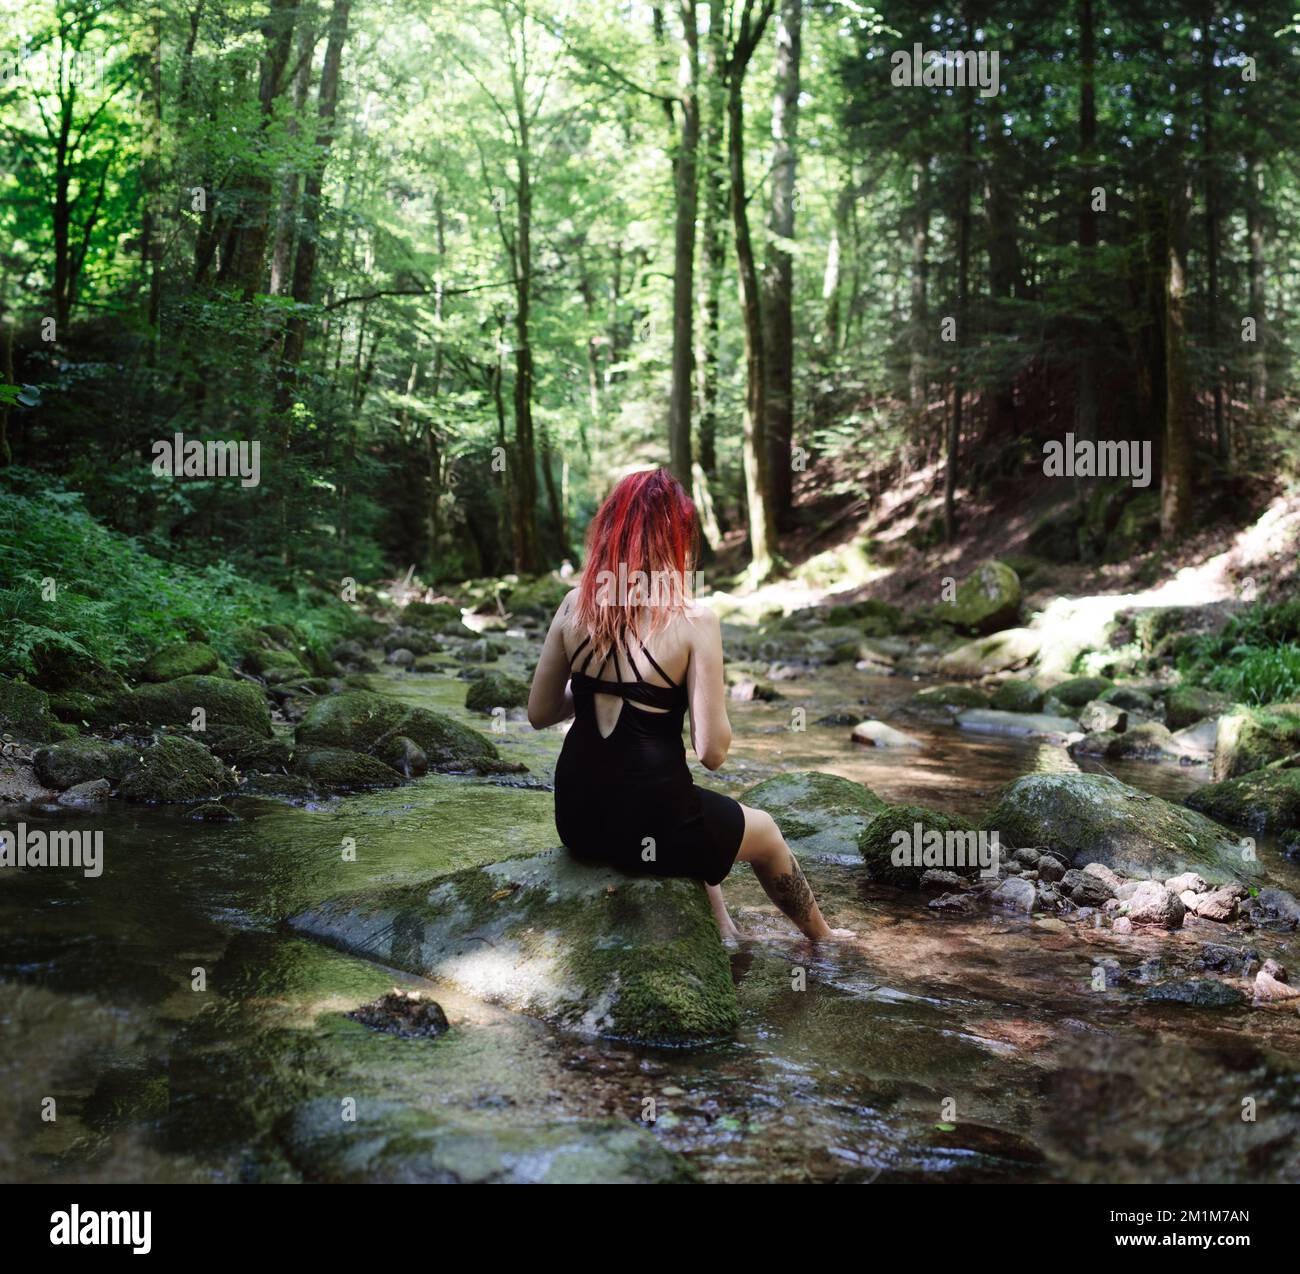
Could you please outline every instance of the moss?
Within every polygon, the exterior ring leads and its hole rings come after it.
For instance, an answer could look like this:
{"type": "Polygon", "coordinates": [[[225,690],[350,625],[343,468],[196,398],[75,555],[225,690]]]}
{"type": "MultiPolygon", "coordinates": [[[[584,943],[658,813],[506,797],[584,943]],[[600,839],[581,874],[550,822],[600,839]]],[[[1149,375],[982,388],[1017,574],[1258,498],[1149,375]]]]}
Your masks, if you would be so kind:
{"type": "Polygon", "coordinates": [[[1021,591],[1019,579],[1010,567],[1000,561],[988,561],[983,563],[958,587],[955,598],[934,608],[934,618],[965,632],[987,634],[1013,625],[1020,607],[1021,591]]]}
{"type": "Polygon", "coordinates": [[[773,777],[747,790],[741,798],[745,804],[771,814],[787,840],[802,852],[846,854],[855,850],[870,820],[885,806],[885,802],[864,785],[839,776],[813,771],[798,771],[773,777]]]}
{"type": "Polygon", "coordinates": [[[86,1102],[83,1112],[84,1122],[103,1133],[131,1124],[157,1120],[167,1113],[170,1103],[170,1089],[168,1077],[161,1069],[143,1066],[114,1067],[102,1075],[86,1102]]]}
{"type": "Polygon", "coordinates": [[[1126,685],[1117,685],[1100,695],[1100,700],[1127,711],[1150,717],[1155,715],[1158,710],[1156,701],[1153,696],[1132,686],[1126,685]]]}
{"type": "Polygon", "coordinates": [[[413,602],[404,607],[400,614],[400,624],[413,627],[431,627],[436,628],[444,624],[461,624],[461,609],[453,603],[433,603],[413,602]]]}
{"type": "Polygon", "coordinates": [[[300,746],[345,748],[356,751],[374,752],[385,736],[407,736],[426,753],[431,771],[474,771],[482,773],[499,772],[503,764],[494,745],[481,734],[440,714],[407,706],[396,700],[369,691],[351,690],[317,699],[297,728],[297,740],[300,746]]]}
{"type": "Polygon", "coordinates": [[[207,644],[196,642],[184,642],[167,646],[152,655],[143,665],[140,672],[140,679],[150,683],[167,682],[182,677],[217,673],[222,667],[220,655],[207,644]]]}
{"type": "Polygon", "coordinates": [[[955,866],[950,859],[940,863],[917,861],[925,846],[915,844],[915,831],[919,824],[923,838],[932,832],[963,834],[968,861],[974,850],[975,826],[964,818],[910,805],[890,805],[881,810],[872,820],[860,842],[860,850],[869,875],[873,880],[903,888],[917,888],[926,870],[935,865],[967,876],[978,873],[978,865],[955,866]],[[912,840],[913,859],[910,863],[894,864],[895,835],[904,831],[912,840]]]}
{"type": "Polygon", "coordinates": [[[292,751],[290,743],[283,737],[274,734],[268,737],[253,733],[240,726],[209,726],[203,740],[213,753],[242,772],[280,772],[288,767],[292,751]]]}
{"type": "Polygon", "coordinates": [[[366,790],[397,786],[402,783],[402,776],[386,764],[366,754],[335,748],[313,748],[296,752],[293,761],[294,774],[309,780],[315,788],[336,791],[366,790]]]}
{"type": "Polygon", "coordinates": [[[1300,704],[1276,704],[1265,708],[1239,707],[1220,718],[1217,731],[1214,776],[1217,781],[1237,777],[1300,752],[1300,704]]]}
{"type": "Polygon", "coordinates": [[[1229,697],[1200,687],[1190,686],[1179,686],[1172,689],[1165,699],[1166,723],[1171,730],[1179,730],[1211,717],[1216,717],[1230,710],[1233,705],[1229,697]]]}
{"type": "Polygon", "coordinates": [[[578,863],[561,850],[474,868],[413,885],[378,889],[332,901],[292,919],[292,927],[348,950],[419,975],[446,978],[466,992],[572,1029],[657,1044],[702,1043],[730,1036],[739,1013],[728,960],[702,886],[696,881],[625,875],[608,868],[578,863]],[[496,953],[490,961],[480,958],[486,949],[496,953]]]}
{"type": "Polygon", "coordinates": [[[35,769],[42,782],[59,790],[97,779],[105,779],[116,786],[134,764],[137,754],[125,745],[91,737],[63,741],[37,750],[34,756],[35,769]]]}
{"type": "Polygon", "coordinates": [[[7,733],[21,739],[37,742],[48,742],[61,737],[60,724],[50,712],[48,696],[42,691],[33,686],[0,678],[0,734],[7,733]]]}
{"type": "Polygon", "coordinates": [[[1044,692],[1023,679],[1010,679],[1002,683],[997,689],[992,697],[991,706],[997,710],[1026,713],[1036,713],[1042,710],[1045,698],[1044,692]]]}
{"type": "Polygon", "coordinates": [[[1046,773],[1025,775],[1008,785],[982,824],[988,830],[998,830],[1003,847],[1047,847],[1061,852],[1077,867],[1096,862],[1133,877],[1163,879],[1194,869],[1208,880],[1253,879],[1260,873],[1259,863],[1245,859],[1238,841],[1210,819],[1125,785],[1107,774],[1046,773]]]}
{"type": "Polygon", "coordinates": [[[1081,708],[1091,700],[1098,699],[1114,688],[1114,683],[1106,677],[1075,677],[1052,687],[1049,693],[1054,698],[1071,708],[1081,708]]]}
{"type": "Polygon", "coordinates": [[[1160,499],[1157,493],[1145,492],[1130,499],[1125,503],[1113,530],[1106,536],[1103,555],[1106,562],[1124,562],[1145,553],[1159,540],[1160,517],[1160,499]]]}
{"type": "Polygon", "coordinates": [[[836,625],[852,625],[868,636],[890,636],[898,631],[902,622],[902,613],[898,608],[876,599],[864,599],[857,602],[835,605],[830,608],[827,617],[829,623],[836,625]]]}
{"type": "Polygon", "coordinates": [[[502,672],[485,672],[475,677],[469,684],[466,695],[465,706],[471,711],[491,713],[494,708],[524,707],[528,702],[530,687],[521,681],[502,672]]]}
{"type": "Polygon", "coordinates": [[[989,706],[989,696],[983,691],[968,685],[953,684],[928,687],[914,694],[907,704],[907,708],[924,713],[945,712],[952,714],[964,709],[989,706]]]}
{"type": "Polygon", "coordinates": [[[1230,780],[1204,786],[1185,798],[1188,806],[1222,822],[1258,833],[1277,833],[1292,841],[1300,830],[1300,769],[1288,768],[1255,771],[1230,780]]]}
{"type": "Polygon", "coordinates": [[[119,703],[124,720],[140,725],[163,725],[190,728],[196,707],[204,710],[207,726],[239,727],[253,734],[268,737],[271,733],[269,709],[261,693],[255,685],[208,676],[187,676],[163,683],[143,685],[119,703]]]}
{"type": "Polygon", "coordinates": [[[211,799],[235,788],[235,780],[230,771],[202,745],[191,739],[179,736],[166,736],[145,750],[132,767],[120,787],[121,794],[129,800],[152,803],[183,803],[211,799]]]}

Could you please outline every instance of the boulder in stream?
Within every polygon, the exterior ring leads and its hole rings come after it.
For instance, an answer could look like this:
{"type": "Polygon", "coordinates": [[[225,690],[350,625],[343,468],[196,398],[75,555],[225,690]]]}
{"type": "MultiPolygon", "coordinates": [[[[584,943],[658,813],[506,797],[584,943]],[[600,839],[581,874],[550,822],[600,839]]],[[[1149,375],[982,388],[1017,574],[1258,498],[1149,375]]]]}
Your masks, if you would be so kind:
{"type": "MultiPolygon", "coordinates": [[[[983,864],[979,860],[981,834],[964,818],[910,805],[888,805],[873,818],[860,842],[859,847],[870,879],[903,888],[920,888],[926,873],[932,869],[950,871],[967,878],[975,876],[983,864]]],[[[995,862],[998,850],[991,848],[995,862]]]]}
{"type": "Polygon", "coordinates": [[[866,720],[858,723],[854,728],[851,735],[853,742],[867,746],[879,748],[918,748],[922,746],[919,740],[882,722],[875,720],[866,720]]]}
{"type": "Polygon", "coordinates": [[[293,760],[293,773],[308,780],[316,790],[342,792],[368,790],[397,786],[402,783],[403,776],[390,766],[370,755],[337,748],[317,748],[308,747],[296,749],[293,760]]]}
{"type": "Polygon", "coordinates": [[[140,680],[152,683],[171,681],[184,676],[217,674],[222,667],[221,657],[213,648],[203,642],[180,642],[162,648],[145,661],[140,671],[140,680]]]}
{"type": "Polygon", "coordinates": [[[46,742],[64,737],[69,731],[51,714],[48,697],[44,692],[33,686],[0,678],[0,733],[8,733],[18,738],[35,742],[46,742]]]}
{"type": "Polygon", "coordinates": [[[162,682],[144,684],[134,691],[119,697],[117,705],[122,720],[136,725],[190,727],[194,719],[196,709],[202,709],[208,726],[238,727],[260,737],[269,737],[272,733],[268,706],[260,689],[251,683],[218,677],[193,675],[162,682]]]}
{"type": "Polygon", "coordinates": [[[938,671],[945,675],[980,677],[1007,670],[1023,668],[1034,660],[1041,648],[1042,636],[1039,632],[1026,628],[1014,628],[997,632],[964,644],[945,654],[938,660],[938,671]]]}
{"type": "Polygon", "coordinates": [[[936,606],[933,613],[935,618],[962,631],[987,634],[1006,627],[1017,618],[1021,601],[1021,588],[1019,579],[1014,570],[1003,562],[991,560],[983,563],[957,588],[954,600],[936,606]]]}
{"type": "Polygon", "coordinates": [[[466,993],[580,1032],[658,1044],[695,1044],[729,1037],[739,1014],[729,963],[702,886],[693,880],[625,875],[609,868],[580,863],[560,849],[443,875],[419,884],[384,887],[327,901],[290,919],[291,928],[349,952],[407,972],[448,982],[466,993]]]}
{"type": "Polygon", "coordinates": [[[1255,880],[1263,873],[1260,865],[1229,832],[1210,819],[1129,786],[1108,775],[1079,773],[1039,773],[1021,776],[1006,787],[984,821],[984,828],[998,831],[1004,848],[1022,845],[1045,846],[1063,852],[1076,867],[1097,862],[1129,877],[1165,879],[1193,869],[1208,881],[1255,880]]]}
{"type": "Polygon", "coordinates": [[[96,780],[107,780],[115,786],[137,761],[138,753],[124,744],[88,736],[64,740],[37,750],[33,758],[36,772],[42,782],[53,788],[62,790],[96,780]]]}
{"type": "Polygon", "coordinates": [[[183,803],[211,800],[235,788],[236,782],[232,772],[198,742],[180,735],[169,735],[161,738],[139,754],[120,786],[120,794],[129,800],[151,803],[183,803]]]}
{"type": "Polygon", "coordinates": [[[1239,777],[1204,786],[1187,797],[1185,802],[1189,807],[1224,823],[1254,832],[1288,833],[1300,840],[1300,768],[1280,768],[1253,771],[1239,777]]]}
{"type": "Polygon", "coordinates": [[[863,784],[835,775],[814,771],[797,771],[775,776],[745,791],[740,798],[746,805],[766,811],[772,816],[789,844],[801,855],[845,855],[857,851],[867,827],[876,814],[886,807],[884,801],[863,784]]]}
{"type": "Polygon", "coordinates": [[[1214,776],[1216,780],[1231,779],[1300,753],[1300,704],[1291,703],[1252,708],[1241,706],[1219,718],[1216,742],[1214,776]]]}
{"type": "Polygon", "coordinates": [[[526,683],[499,671],[488,671],[475,676],[469,683],[466,694],[465,707],[472,711],[490,713],[496,708],[506,709],[527,706],[530,688],[526,683]]]}
{"type": "Polygon", "coordinates": [[[396,699],[370,691],[355,689],[317,699],[297,727],[296,738],[299,747],[325,747],[380,754],[389,737],[407,737],[426,754],[428,770],[439,772],[459,772],[496,773],[519,768],[503,761],[494,745],[486,737],[444,715],[408,705],[396,699]]]}

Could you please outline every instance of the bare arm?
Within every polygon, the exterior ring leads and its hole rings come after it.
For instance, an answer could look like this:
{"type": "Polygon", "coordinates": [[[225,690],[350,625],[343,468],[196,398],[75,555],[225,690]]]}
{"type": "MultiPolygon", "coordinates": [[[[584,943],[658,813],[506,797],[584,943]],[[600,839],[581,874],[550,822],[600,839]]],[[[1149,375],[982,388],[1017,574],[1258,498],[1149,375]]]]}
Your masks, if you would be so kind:
{"type": "Polygon", "coordinates": [[[690,713],[692,745],[702,764],[710,770],[716,770],[724,763],[732,740],[732,733],[726,710],[726,693],[723,672],[723,656],[719,620],[713,612],[698,605],[690,625],[690,654],[687,672],[687,684],[690,713]]]}
{"type": "Polygon", "coordinates": [[[534,675],[528,703],[528,720],[535,729],[542,729],[573,717],[574,709],[571,690],[569,686],[570,670],[563,639],[563,625],[575,598],[576,590],[569,593],[559,607],[548,632],[534,675]]]}

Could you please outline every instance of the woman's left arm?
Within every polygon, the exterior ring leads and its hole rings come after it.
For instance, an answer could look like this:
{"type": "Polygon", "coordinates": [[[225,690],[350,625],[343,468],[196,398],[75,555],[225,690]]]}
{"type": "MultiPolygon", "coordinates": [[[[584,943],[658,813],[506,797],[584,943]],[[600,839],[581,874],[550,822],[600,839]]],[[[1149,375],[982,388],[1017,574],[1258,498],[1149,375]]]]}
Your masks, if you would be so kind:
{"type": "Polygon", "coordinates": [[[564,600],[558,609],[548,632],[533,678],[528,705],[528,720],[535,729],[541,729],[569,719],[575,713],[570,685],[570,670],[563,639],[563,625],[577,593],[574,589],[564,600]]]}

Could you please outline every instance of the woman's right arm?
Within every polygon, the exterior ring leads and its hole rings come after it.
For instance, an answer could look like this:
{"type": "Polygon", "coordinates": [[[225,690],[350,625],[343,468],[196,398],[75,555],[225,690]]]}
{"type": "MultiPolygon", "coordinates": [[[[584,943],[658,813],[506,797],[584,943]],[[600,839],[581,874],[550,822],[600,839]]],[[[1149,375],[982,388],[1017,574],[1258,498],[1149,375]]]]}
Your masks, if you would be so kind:
{"type": "Polygon", "coordinates": [[[716,615],[706,607],[697,605],[688,619],[688,631],[690,635],[690,653],[687,674],[688,699],[690,710],[692,744],[701,763],[710,770],[716,770],[724,763],[732,740],[732,732],[727,714],[720,624],[716,615]]]}

